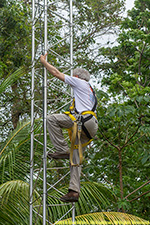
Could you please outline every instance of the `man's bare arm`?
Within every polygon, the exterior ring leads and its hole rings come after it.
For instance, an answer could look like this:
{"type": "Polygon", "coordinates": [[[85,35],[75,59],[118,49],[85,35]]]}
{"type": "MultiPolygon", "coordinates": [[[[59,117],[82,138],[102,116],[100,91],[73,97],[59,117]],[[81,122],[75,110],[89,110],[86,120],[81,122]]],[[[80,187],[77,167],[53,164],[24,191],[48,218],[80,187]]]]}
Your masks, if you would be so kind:
{"type": "Polygon", "coordinates": [[[58,70],[53,66],[46,61],[47,52],[44,56],[42,55],[41,54],[40,60],[41,62],[48,71],[54,76],[63,81],[65,80],[65,75],[58,70]]]}

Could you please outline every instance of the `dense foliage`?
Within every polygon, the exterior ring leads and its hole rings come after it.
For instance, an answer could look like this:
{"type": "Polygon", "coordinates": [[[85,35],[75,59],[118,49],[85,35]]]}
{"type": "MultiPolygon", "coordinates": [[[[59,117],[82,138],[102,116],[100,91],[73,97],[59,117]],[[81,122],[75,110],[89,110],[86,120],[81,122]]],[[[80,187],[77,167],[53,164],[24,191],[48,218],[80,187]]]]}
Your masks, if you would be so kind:
{"type": "Polygon", "coordinates": [[[150,25],[149,27],[150,16],[149,12],[150,8],[150,1],[135,1],[135,6],[132,10],[128,12],[128,17],[122,22],[117,46],[111,48],[109,47],[99,49],[100,54],[102,54],[105,59],[103,63],[99,66],[103,68],[104,76],[102,80],[103,87],[107,87],[107,94],[100,92],[98,94],[100,98],[98,110],[99,120],[99,126],[98,139],[95,143],[96,154],[91,159],[93,166],[94,178],[107,181],[115,187],[115,191],[118,197],[118,208],[122,207],[126,211],[142,217],[150,218],[150,209],[149,200],[150,194],[149,187],[150,159],[150,151],[149,147],[150,141],[150,75],[149,61],[150,57],[150,25]]]}

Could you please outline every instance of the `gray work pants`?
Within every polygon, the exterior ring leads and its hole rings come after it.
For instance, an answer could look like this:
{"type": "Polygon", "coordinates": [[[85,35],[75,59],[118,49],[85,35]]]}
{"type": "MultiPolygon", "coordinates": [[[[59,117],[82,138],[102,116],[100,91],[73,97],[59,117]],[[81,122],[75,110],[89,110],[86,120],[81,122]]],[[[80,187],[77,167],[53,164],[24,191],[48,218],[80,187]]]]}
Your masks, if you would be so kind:
{"type": "MultiPolygon", "coordinates": [[[[73,122],[68,115],[64,114],[54,114],[47,116],[47,127],[51,141],[54,146],[56,150],[56,152],[69,152],[69,148],[67,143],[64,138],[62,131],[62,128],[70,128],[73,126],[73,122]]],[[[81,167],[74,166],[70,166],[70,180],[69,189],[73,190],[79,193],[80,193],[80,181],[81,167]]],[[[91,136],[93,138],[96,133],[98,128],[98,124],[96,119],[94,118],[96,117],[92,117],[91,119],[84,124],[91,136]]],[[[79,164],[79,156],[78,149],[74,149],[73,156],[73,163],[75,164],[79,164]]],[[[81,137],[81,142],[82,144],[88,142],[89,140],[83,131],[82,130],[81,137]]],[[[75,144],[78,144],[78,141],[76,137],[76,141],[75,144]]],[[[84,117],[87,117],[89,115],[84,115],[84,117]]],[[[84,151],[86,147],[84,147],[83,150],[84,151]]]]}

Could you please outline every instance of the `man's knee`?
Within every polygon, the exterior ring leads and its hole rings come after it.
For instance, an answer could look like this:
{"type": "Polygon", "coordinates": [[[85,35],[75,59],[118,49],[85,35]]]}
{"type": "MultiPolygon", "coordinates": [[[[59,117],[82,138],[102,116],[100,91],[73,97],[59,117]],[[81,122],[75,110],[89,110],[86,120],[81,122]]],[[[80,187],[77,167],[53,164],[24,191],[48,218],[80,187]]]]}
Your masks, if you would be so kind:
{"type": "Polygon", "coordinates": [[[51,124],[52,123],[55,121],[55,116],[53,115],[48,115],[46,119],[47,124],[51,124]]]}

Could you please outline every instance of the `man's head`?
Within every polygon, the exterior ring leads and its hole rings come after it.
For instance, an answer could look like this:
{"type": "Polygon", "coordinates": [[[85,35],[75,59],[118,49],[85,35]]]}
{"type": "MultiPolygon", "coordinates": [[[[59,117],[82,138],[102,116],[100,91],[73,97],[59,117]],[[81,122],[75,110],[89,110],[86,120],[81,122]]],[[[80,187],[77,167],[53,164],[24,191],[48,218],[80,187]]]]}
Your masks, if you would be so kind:
{"type": "Polygon", "coordinates": [[[73,70],[73,76],[78,76],[78,78],[88,81],[90,80],[90,75],[88,71],[84,69],[80,68],[77,68],[73,70]]]}

